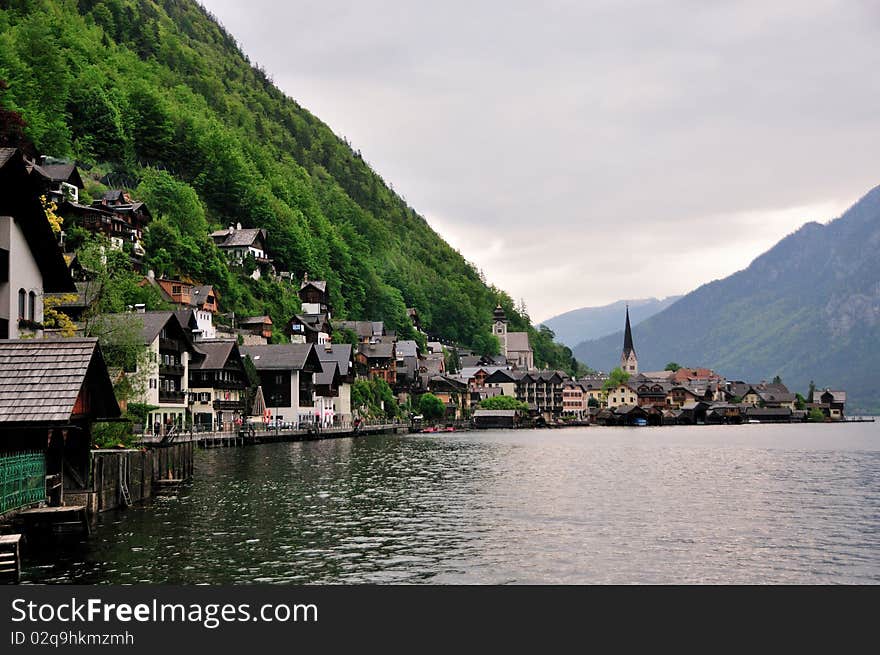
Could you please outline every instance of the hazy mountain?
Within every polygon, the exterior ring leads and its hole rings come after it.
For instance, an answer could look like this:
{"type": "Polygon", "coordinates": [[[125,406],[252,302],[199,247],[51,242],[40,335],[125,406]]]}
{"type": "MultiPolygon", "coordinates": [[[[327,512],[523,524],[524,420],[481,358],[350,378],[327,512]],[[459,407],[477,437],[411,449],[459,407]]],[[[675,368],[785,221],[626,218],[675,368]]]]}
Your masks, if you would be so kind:
{"type": "Polygon", "coordinates": [[[558,341],[572,347],[585,341],[600,338],[621,329],[624,319],[625,306],[629,304],[632,325],[638,324],[669,306],[682,296],[671,296],[663,299],[651,298],[621,300],[607,305],[595,307],[586,307],[570,311],[550,318],[542,323],[553,330],[558,341]]]}
{"type": "MultiPolygon", "coordinates": [[[[880,186],[867,194],[839,218],[827,224],[808,223],[753,261],[747,269],[700,287],[634,328],[635,345],[642,370],[663,368],[667,362],[709,366],[731,378],[758,381],[780,375],[793,391],[805,393],[811,379],[818,385],[848,390],[850,411],[860,409],[880,410],[880,228],[880,186]]],[[[618,363],[622,341],[622,331],[600,339],[581,343],[575,349],[575,356],[593,367],[607,371],[618,363]]]]}

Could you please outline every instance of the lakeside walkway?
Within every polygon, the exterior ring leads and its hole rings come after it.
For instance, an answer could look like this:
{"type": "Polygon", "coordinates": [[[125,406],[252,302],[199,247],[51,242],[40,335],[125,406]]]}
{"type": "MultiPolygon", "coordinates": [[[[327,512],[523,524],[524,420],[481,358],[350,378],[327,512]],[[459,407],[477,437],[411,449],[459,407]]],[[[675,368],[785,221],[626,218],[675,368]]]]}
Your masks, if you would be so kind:
{"type": "Polygon", "coordinates": [[[349,426],[344,426],[298,429],[244,429],[236,431],[214,432],[183,432],[166,436],[144,435],[140,438],[139,443],[146,446],[194,442],[201,448],[246,446],[262,443],[300,441],[352,437],[370,434],[408,432],[409,424],[392,422],[390,423],[363,423],[356,428],[349,426]]]}

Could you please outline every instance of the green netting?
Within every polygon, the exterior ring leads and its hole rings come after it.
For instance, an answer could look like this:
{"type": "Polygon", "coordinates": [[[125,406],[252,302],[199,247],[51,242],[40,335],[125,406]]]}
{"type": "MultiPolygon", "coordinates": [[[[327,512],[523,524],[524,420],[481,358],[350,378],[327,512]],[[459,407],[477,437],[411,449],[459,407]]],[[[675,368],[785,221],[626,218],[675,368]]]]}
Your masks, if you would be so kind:
{"type": "Polygon", "coordinates": [[[45,500],[45,473],[46,469],[44,452],[23,452],[6,455],[0,455],[0,514],[28,504],[39,502],[45,500]]]}

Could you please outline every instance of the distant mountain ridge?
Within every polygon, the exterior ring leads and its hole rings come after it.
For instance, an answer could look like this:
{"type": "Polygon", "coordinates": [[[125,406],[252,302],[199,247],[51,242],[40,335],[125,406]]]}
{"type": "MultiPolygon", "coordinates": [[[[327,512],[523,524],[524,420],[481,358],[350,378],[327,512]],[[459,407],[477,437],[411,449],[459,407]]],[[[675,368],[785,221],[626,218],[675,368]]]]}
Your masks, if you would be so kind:
{"type": "Polygon", "coordinates": [[[630,307],[631,323],[635,325],[661,311],[682,297],[680,296],[671,296],[661,299],[649,298],[622,300],[604,306],[586,307],[569,311],[541,322],[554,331],[557,340],[572,348],[585,341],[603,337],[621,329],[623,322],[623,316],[626,305],[630,307]]]}
{"type": "MultiPolygon", "coordinates": [[[[632,329],[641,369],[661,369],[671,360],[687,366],[710,366],[731,379],[758,381],[779,375],[791,389],[805,394],[811,379],[820,387],[830,386],[848,391],[848,411],[880,411],[880,230],[880,187],[875,187],[839,218],[825,225],[809,222],[754,260],[749,267],[726,278],[707,283],[632,329]]],[[[623,336],[621,332],[577,345],[574,355],[594,368],[609,370],[618,363],[623,336]]]]}

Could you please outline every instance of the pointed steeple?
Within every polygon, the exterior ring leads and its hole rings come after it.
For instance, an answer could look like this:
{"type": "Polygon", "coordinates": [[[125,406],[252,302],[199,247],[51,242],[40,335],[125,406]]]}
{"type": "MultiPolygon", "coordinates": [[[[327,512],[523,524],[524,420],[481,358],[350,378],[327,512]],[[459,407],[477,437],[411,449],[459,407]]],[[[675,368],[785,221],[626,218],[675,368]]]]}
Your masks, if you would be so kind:
{"type": "Polygon", "coordinates": [[[624,359],[628,358],[629,354],[635,352],[633,341],[629,314],[628,309],[628,303],[626,309],[626,317],[623,350],[622,354],[624,359]]]}

